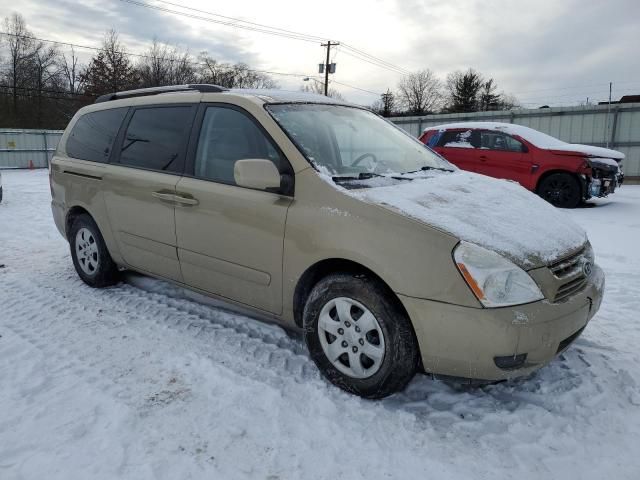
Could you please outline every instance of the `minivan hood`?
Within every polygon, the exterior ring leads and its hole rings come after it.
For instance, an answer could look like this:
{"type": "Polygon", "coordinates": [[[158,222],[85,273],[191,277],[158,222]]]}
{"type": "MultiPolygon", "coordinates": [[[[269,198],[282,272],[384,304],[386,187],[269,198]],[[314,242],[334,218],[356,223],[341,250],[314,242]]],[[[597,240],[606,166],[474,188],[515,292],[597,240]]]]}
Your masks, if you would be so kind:
{"type": "Polygon", "coordinates": [[[422,178],[389,186],[383,186],[349,191],[348,193],[364,201],[384,207],[450,234],[458,238],[500,253],[521,267],[527,269],[536,268],[550,263],[582,248],[587,240],[586,233],[563,212],[512,181],[500,180],[468,172],[456,171],[452,172],[430,172],[422,178]]]}

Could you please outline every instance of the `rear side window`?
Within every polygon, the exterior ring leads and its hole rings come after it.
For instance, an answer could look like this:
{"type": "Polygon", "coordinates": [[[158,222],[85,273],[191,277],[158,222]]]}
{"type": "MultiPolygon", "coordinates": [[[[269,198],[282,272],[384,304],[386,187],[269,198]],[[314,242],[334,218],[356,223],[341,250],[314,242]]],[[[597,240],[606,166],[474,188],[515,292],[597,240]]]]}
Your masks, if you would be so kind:
{"type": "Polygon", "coordinates": [[[115,139],[122,122],[129,108],[117,108],[115,109],[105,110],[88,113],[80,117],[74,126],[66,143],[66,153],[71,157],[78,159],[104,163],[108,162],[113,145],[115,139]]]}
{"type": "Polygon", "coordinates": [[[206,109],[201,128],[195,160],[194,173],[196,177],[234,185],[234,167],[236,161],[244,159],[264,159],[272,161],[281,173],[287,170],[288,164],[277,148],[261,129],[246,114],[231,108],[212,106],[206,109]]]}
{"type": "Polygon", "coordinates": [[[193,107],[187,106],[173,106],[171,107],[156,107],[136,109],[133,114],[126,130],[120,152],[119,162],[125,165],[147,169],[182,173],[185,146],[192,122],[193,107]]]}
{"type": "Polygon", "coordinates": [[[478,148],[480,145],[479,133],[474,130],[467,130],[461,131],[446,131],[441,134],[438,140],[437,147],[457,148],[478,148]]]}

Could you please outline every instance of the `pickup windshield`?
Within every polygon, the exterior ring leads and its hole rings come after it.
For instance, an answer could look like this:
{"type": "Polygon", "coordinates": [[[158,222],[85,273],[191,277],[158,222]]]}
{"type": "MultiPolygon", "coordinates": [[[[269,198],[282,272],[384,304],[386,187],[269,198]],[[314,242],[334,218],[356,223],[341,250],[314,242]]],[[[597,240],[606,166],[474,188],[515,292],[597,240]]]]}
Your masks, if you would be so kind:
{"type": "Polygon", "coordinates": [[[305,156],[311,162],[321,171],[335,177],[359,178],[361,173],[387,176],[399,175],[432,169],[447,170],[456,170],[453,166],[405,132],[371,112],[360,108],[338,105],[316,104],[270,104],[267,109],[305,156]]]}

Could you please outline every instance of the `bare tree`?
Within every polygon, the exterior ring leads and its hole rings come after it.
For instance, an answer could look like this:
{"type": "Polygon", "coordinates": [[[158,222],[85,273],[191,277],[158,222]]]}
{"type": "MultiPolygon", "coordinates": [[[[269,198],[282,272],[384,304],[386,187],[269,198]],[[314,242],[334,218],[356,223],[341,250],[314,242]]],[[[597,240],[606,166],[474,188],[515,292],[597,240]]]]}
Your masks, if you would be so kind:
{"type": "Polygon", "coordinates": [[[174,50],[172,61],[173,61],[172,75],[171,84],[183,84],[192,83],[197,80],[197,69],[191,54],[187,51],[181,52],[174,50]]]}
{"type": "Polygon", "coordinates": [[[175,47],[170,47],[165,44],[160,43],[154,38],[153,43],[136,66],[141,87],[149,87],[169,85],[193,83],[196,79],[196,71],[193,60],[188,51],[181,51],[175,47]]]}
{"type": "Polygon", "coordinates": [[[13,103],[13,112],[16,116],[18,112],[18,98],[21,94],[26,95],[29,90],[28,85],[30,84],[29,79],[32,68],[32,61],[37,51],[42,48],[42,44],[35,41],[32,37],[31,32],[27,29],[25,20],[20,14],[14,13],[9,17],[5,17],[3,30],[7,33],[6,40],[9,56],[8,70],[4,75],[6,82],[11,88],[13,103]]]}
{"type": "Polygon", "coordinates": [[[33,91],[37,97],[37,101],[36,122],[40,127],[42,122],[43,100],[49,93],[57,91],[60,86],[60,71],[58,67],[59,61],[59,52],[56,46],[47,47],[41,46],[34,53],[32,60],[32,81],[34,82],[33,91]]]}
{"type": "Polygon", "coordinates": [[[479,110],[482,111],[497,110],[501,108],[501,95],[496,93],[497,87],[492,77],[482,84],[479,94],[478,102],[479,110]]]}
{"type": "Polygon", "coordinates": [[[507,94],[503,92],[500,95],[500,109],[505,110],[509,110],[515,108],[519,108],[521,105],[517,98],[512,94],[507,94]]]}
{"type": "Polygon", "coordinates": [[[429,112],[432,112],[439,108],[442,102],[442,83],[429,68],[404,76],[398,85],[398,95],[400,102],[405,110],[409,113],[415,115],[422,115],[429,112]]]}
{"type": "MultiPolygon", "coordinates": [[[[308,83],[301,87],[301,91],[309,93],[319,94],[324,96],[324,82],[321,82],[313,78],[309,78],[308,83]]],[[[334,98],[338,100],[344,100],[342,94],[336,89],[331,87],[331,80],[329,80],[328,96],[331,98],[334,98]]]]}
{"type": "Polygon", "coordinates": [[[79,60],[73,47],[71,47],[71,53],[69,57],[65,54],[61,54],[58,61],[58,66],[65,83],[66,90],[72,95],[74,95],[82,91],[84,82],[83,81],[81,73],[81,67],[79,64],[79,60]]]}
{"type": "Polygon", "coordinates": [[[138,71],[141,87],[150,87],[168,85],[170,80],[172,67],[171,62],[171,53],[166,45],[160,44],[155,37],[150,48],[145,52],[145,56],[141,58],[136,67],[138,71]]]}
{"type": "Polygon", "coordinates": [[[201,52],[199,58],[200,68],[198,74],[199,81],[203,83],[211,83],[229,88],[277,88],[278,84],[269,75],[250,69],[245,63],[229,64],[221,63],[211,57],[205,52],[201,52]]]}

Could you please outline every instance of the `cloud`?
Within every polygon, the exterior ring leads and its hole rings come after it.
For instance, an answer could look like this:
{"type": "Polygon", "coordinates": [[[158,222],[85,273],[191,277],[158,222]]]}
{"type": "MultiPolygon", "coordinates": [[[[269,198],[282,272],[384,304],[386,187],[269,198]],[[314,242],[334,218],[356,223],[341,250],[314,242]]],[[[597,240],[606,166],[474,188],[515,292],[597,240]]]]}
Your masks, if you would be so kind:
{"type": "MultiPolygon", "coordinates": [[[[531,103],[553,103],[573,98],[584,98],[589,95],[601,99],[608,94],[608,82],[620,83],[620,91],[628,90],[628,79],[640,77],[640,62],[635,61],[639,36],[637,21],[640,16],[640,3],[635,0],[620,0],[609,2],[585,2],[580,0],[519,2],[500,0],[489,2],[478,0],[444,2],[409,0],[397,0],[397,10],[412,33],[408,50],[420,53],[417,61],[411,64],[416,67],[430,67],[443,76],[448,71],[473,67],[488,76],[494,77],[502,88],[515,93],[522,99],[531,103]]],[[[635,88],[640,89],[640,81],[635,88]]]]}
{"type": "Polygon", "coordinates": [[[118,1],[108,2],[97,0],[86,0],[82,3],[69,0],[59,0],[55,2],[45,2],[33,0],[24,0],[19,12],[25,17],[28,26],[37,36],[90,46],[99,46],[106,31],[113,28],[118,32],[122,41],[131,52],[139,53],[146,49],[154,38],[164,43],[175,45],[188,50],[195,54],[205,50],[220,61],[254,63],[257,59],[251,48],[251,42],[236,32],[207,22],[190,22],[182,17],[118,1]]]}
{"type": "MultiPolygon", "coordinates": [[[[637,60],[637,45],[639,37],[640,0],[612,0],[605,2],[578,0],[349,0],[326,0],[322,8],[295,0],[268,2],[260,0],[218,4],[203,0],[192,0],[190,5],[253,21],[339,40],[407,69],[432,68],[443,80],[448,72],[471,67],[496,80],[499,87],[529,105],[565,103],[587,98],[602,100],[608,95],[608,81],[614,81],[614,97],[640,91],[640,64],[637,60]]],[[[160,41],[186,48],[194,55],[204,49],[222,61],[248,63],[252,68],[317,75],[317,63],[323,62],[323,51],[319,44],[293,41],[173,15],[115,0],[57,0],[21,0],[20,9],[32,31],[42,37],[82,44],[99,45],[107,28],[114,28],[130,51],[143,52],[155,37],[160,41]]],[[[395,88],[400,78],[398,74],[354,58],[345,49],[337,49],[338,80],[376,93],[395,88]]],[[[377,96],[337,85],[348,100],[370,104],[377,96]]],[[[273,76],[286,88],[298,89],[303,81],[294,77],[273,76]]]]}

